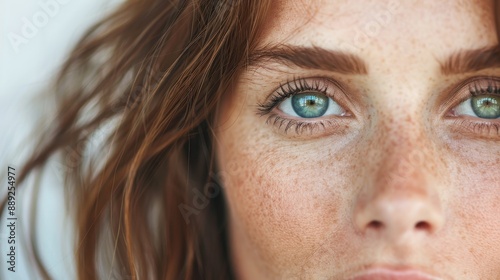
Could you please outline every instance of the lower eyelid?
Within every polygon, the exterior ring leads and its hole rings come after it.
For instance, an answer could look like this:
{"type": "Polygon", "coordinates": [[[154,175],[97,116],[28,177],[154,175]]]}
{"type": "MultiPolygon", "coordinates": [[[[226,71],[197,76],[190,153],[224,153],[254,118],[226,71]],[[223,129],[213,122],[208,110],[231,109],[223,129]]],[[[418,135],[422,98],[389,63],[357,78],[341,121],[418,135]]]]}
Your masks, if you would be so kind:
{"type": "Polygon", "coordinates": [[[493,140],[500,137],[500,119],[486,119],[478,117],[467,103],[470,103],[470,98],[461,102],[450,111],[451,114],[444,120],[448,122],[448,126],[453,135],[460,138],[464,136],[471,139],[478,139],[493,140]]]}
{"type": "Polygon", "coordinates": [[[272,126],[281,133],[294,137],[300,138],[304,136],[316,138],[331,134],[344,134],[350,127],[350,120],[347,118],[315,118],[314,120],[300,119],[296,119],[285,117],[275,113],[273,113],[267,118],[266,123],[272,126]]]}
{"type": "Polygon", "coordinates": [[[460,138],[465,137],[473,139],[483,139],[492,141],[499,140],[500,142],[500,122],[483,121],[472,120],[477,118],[472,118],[455,118],[447,120],[451,122],[448,126],[453,134],[460,138]]]}

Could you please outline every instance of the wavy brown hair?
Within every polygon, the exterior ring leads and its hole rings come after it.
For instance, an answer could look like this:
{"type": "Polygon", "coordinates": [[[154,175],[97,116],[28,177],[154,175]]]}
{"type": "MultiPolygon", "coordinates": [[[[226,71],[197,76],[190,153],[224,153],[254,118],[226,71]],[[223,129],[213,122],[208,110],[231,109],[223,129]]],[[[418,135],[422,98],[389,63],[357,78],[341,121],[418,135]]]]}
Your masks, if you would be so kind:
{"type": "MultiPolygon", "coordinates": [[[[75,216],[76,236],[75,254],[78,279],[233,279],[226,238],[226,221],[223,192],[211,199],[207,207],[195,215],[183,215],[181,205],[192,205],[194,192],[203,193],[205,184],[215,180],[212,175],[215,167],[212,130],[219,100],[225,95],[240,71],[245,67],[250,52],[255,48],[261,27],[270,8],[268,1],[210,0],[130,0],[125,2],[113,13],[93,26],[78,43],[63,66],[55,82],[52,95],[57,98],[57,110],[53,124],[37,137],[38,148],[22,167],[18,179],[18,184],[34,171],[41,171],[51,157],[59,151],[67,157],[69,152],[82,155],[65,162],[65,191],[75,216]],[[92,160],[87,157],[92,137],[105,125],[112,127],[92,160]]],[[[51,279],[38,258],[36,245],[33,251],[43,277],[51,279]]]]}

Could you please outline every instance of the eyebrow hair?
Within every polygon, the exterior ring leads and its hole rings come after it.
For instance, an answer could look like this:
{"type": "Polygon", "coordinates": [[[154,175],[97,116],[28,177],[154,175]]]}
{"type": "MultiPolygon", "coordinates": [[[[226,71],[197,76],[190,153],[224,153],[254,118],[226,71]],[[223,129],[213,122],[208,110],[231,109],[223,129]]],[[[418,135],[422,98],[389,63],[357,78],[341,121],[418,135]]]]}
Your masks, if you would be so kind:
{"type": "Polygon", "coordinates": [[[492,47],[484,48],[472,50],[462,50],[457,52],[452,55],[443,63],[441,63],[441,72],[446,75],[473,72],[485,69],[492,68],[500,68],[500,46],[496,46],[492,47]]]}
{"type": "MultiPolygon", "coordinates": [[[[337,72],[343,74],[359,74],[364,75],[368,73],[367,66],[365,62],[357,55],[336,50],[329,50],[316,46],[306,47],[287,45],[280,45],[278,46],[270,47],[259,49],[251,54],[247,62],[247,67],[255,67],[264,66],[269,62],[274,62],[288,66],[295,66],[308,69],[316,69],[337,72]]],[[[441,72],[446,75],[457,74],[479,71],[484,69],[495,68],[500,68],[500,45],[489,47],[471,50],[460,50],[448,57],[444,62],[440,62],[441,72]]]]}
{"type": "Polygon", "coordinates": [[[309,47],[305,47],[286,45],[278,45],[280,46],[269,47],[257,50],[249,56],[247,67],[256,67],[263,66],[268,62],[275,62],[289,66],[295,65],[295,66],[308,69],[316,69],[330,71],[345,74],[368,74],[366,63],[361,58],[356,55],[334,50],[328,50],[317,46],[309,47]]]}

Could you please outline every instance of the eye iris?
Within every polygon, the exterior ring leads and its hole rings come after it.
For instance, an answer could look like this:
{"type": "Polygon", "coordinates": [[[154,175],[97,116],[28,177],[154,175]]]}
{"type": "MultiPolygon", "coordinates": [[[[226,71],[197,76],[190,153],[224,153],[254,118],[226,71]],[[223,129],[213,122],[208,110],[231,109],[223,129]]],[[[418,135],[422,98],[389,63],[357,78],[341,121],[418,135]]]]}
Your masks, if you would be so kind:
{"type": "Polygon", "coordinates": [[[495,119],[500,117],[500,97],[485,95],[480,96],[476,96],[471,99],[471,106],[474,112],[478,117],[482,118],[491,119],[495,119]]]}
{"type": "Polygon", "coordinates": [[[301,94],[297,94],[293,96],[291,101],[293,109],[298,116],[305,118],[316,118],[321,116],[327,111],[328,107],[328,97],[321,94],[307,93],[303,93],[301,94]]]}

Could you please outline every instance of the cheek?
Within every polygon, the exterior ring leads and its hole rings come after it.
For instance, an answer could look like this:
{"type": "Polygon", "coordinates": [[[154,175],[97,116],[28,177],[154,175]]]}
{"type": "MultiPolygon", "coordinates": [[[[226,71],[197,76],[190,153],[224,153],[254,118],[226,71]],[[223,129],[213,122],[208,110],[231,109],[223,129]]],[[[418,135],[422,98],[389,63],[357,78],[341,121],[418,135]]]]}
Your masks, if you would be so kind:
{"type": "Polygon", "coordinates": [[[456,145],[451,145],[454,152],[448,154],[450,160],[449,171],[452,175],[453,180],[449,187],[450,200],[449,205],[450,228],[456,233],[457,241],[453,245],[466,250],[461,256],[472,260],[482,272],[492,268],[500,272],[498,261],[500,254],[500,172],[500,149],[493,145],[482,145],[474,142],[456,141],[456,145]]]}
{"type": "Polygon", "coordinates": [[[340,160],[340,156],[317,144],[289,143],[267,137],[254,129],[247,130],[238,125],[238,129],[229,129],[219,135],[218,160],[219,168],[225,171],[224,185],[232,221],[243,239],[247,240],[251,247],[256,248],[260,258],[267,263],[272,263],[275,269],[281,266],[280,271],[291,267],[300,268],[316,258],[315,253],[322,249],[323,244],[332,244],[326,240],[334,240],[339,246],[336,256],[342,257],[342,246],[346,230],[341,229],[345,220],[341,218],[347,211],[351,194],[346,183],[354,173],[352,167],[340,160]],[[338,161],[334,169],[331,164],[336,157],[338,161]],[[251,131],[251,135],[244,132],[251,131]]]}
{"type": "MultiPolygon", "coordinates": [[[[453,246],[457,246],[461,248],[463,260],[469,259],[471,263],[475,263],[479,273],[491,270],[496,271],[495,275],[499,275],[500,271],[498,260],[500,256],[500,209],[499,205],[500,199],[500,187],[497,183],[496,189],[484,190],[481,194],[464,193],[457,200],[462,202],[455,210],[454,216],[456,224],[452,227],[457,230],[456,240],[453,246]]],[[[477,187],[477,181],[467,187],[477,187]]]]}

